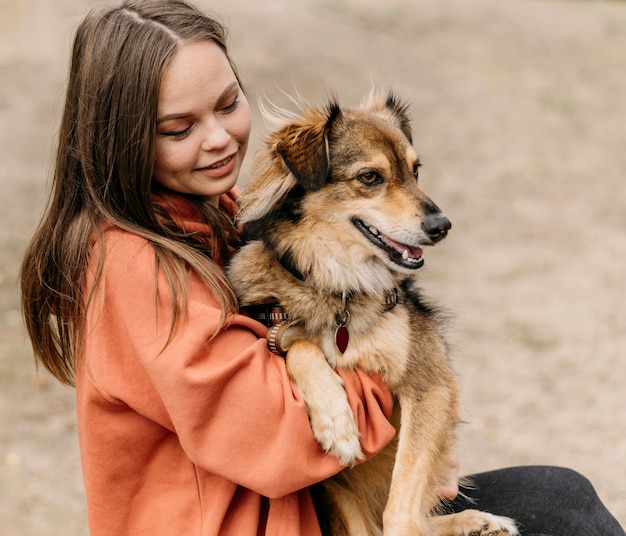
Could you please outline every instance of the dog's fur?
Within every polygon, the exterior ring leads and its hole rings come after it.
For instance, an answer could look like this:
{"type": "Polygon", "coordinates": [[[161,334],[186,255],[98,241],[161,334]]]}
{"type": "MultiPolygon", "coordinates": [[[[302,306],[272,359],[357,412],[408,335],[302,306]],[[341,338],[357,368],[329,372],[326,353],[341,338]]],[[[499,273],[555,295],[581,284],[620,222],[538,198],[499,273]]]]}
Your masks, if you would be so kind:
{"type": "Polygon", "coordinates": [[[354,110],[342,109],[333,98],[323,110],[304,104],[298,113],[282,117],[284,124],[270,135],[256,162],[258,173],[243,195],[241,218],[252,237],[234,258],[228,272],[242,307],[277,302],[304,327],[306,336],[292,345],[286,357],[288,370],[306,403],[313,431],[323,448],[351,467],[321,484],[323,492],[316,503],[324,532],[334,535],[458,535],[517,534],[513,521],[474,510],[452,515],[438,515],[432,510],[438,502],[435,491],[449,461],[458,414],[458,383],[449,365],[446,346],[437,313],[423,301],[414,279],[423,262],[421,248],[434,244],[446,236],[450,223],[418,185],[419,159],[412,146],[412,136],[406,107],[392,94],[373,93],[363,106],[354,110]],[[396,439],[379,455],[364,463],[356,463],[362,458],[357,429],[342,386],[333,368],[355,368],[381,374],[398,401],[392,419],[399,430],[396,439]],[[337,322],[346,310],[349,314],[349,344],[342,355],[334,341],[337,322]],[[389,310],[384,304],[384,295],[397,288],[398,304],[389,310]]]}

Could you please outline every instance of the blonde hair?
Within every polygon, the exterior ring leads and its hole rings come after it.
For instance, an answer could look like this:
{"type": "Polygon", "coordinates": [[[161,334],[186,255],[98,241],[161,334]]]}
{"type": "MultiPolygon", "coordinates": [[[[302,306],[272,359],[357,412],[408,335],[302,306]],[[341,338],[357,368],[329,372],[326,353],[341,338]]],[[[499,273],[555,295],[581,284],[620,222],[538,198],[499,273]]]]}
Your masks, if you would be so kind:
{"type": "Polygon", "coordinates": [[[222,328],[229,312],[237,309],[236,300],[222,270],[211,258],[215,256],[225,257],[227,249],[226,235],[230,221],[223,212],[195,198],[190,198],[214,232],[213,249],[181,231],[151,196],[159,86],[164,69],[180,43],[210,40],[221,46],[237,77],[237,72],[227,53],[225,28],[219,23],[181,0],[130,0],[115,8],[90,12],[78,28],[74,39],[65,105],[60,126],[52,189],[47,208],[24,256],[20,277],[23,315],[36,358],[62,383],[73,385],[75,368],[83,345],[84,313],[102,272],[103,255],[99,256],[95,282],[91,290],[84,288],[92,236],[103,246],[103,222],[143,237],[155,248],[157,264],[164,269],[172,297],[173,317],[170,336],[187,303],[185,280],[188,266],[200,276],[222,305],[222,328]]]}

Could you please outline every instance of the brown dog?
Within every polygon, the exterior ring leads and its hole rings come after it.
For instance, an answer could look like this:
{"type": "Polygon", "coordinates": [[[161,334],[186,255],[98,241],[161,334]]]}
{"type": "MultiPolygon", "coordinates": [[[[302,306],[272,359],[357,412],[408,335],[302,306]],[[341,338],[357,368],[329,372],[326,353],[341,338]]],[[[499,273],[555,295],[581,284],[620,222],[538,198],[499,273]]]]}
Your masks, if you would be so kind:
{"type": "Polygon", "coordinates": [[[416,273],[423,264],[422,249],[445,238],[451,223],[418,187],[419,158],[414,150],[406,108],[391,93],[382,96],[373,94],[365,105],[355,110],[341,109],[334,100],[323,110],[304,105],[298,114],[284,115],[282,126],[270,135],[256,162],[258,173],[243,195],[241,219],[252,238],[232,260],[228,273],[242,307],[279,304],[281,313],[302,328],[302,339],[293,343],[286,356],[288,371],[305,400],[314,434],[324,449],[351,467],[322,483],[323,495],[317,503],[324,532],[334,535],[390,535],[433,536],[518,534],[512,520],[473,510],[451,515],[437,515],[433,510],[438,502],[435,489],[451,455],[458,415],[458,385],[450,365],[437,314],[423,300],[416,286],[416,273]],[[399,431],[396,440],[371,461],[354,465],[362,458],[356,426],[342,386],[333,368],[356,368],[381,374],[397,399],[393,419],[399,431]]]}

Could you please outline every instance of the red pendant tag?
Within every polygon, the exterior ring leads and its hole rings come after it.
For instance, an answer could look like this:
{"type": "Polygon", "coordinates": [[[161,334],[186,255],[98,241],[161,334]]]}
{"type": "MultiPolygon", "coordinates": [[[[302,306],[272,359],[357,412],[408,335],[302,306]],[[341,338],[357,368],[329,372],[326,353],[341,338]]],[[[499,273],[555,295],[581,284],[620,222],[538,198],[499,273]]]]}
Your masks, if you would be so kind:
{"type": "Polygon", "coordinates": [[[347,348],[349,341],[349,334],[348,329],[344,326],[340,326],[336,330],[335,335],[335,339],[336,345],[340,353],[344,354],[347,348]]]}

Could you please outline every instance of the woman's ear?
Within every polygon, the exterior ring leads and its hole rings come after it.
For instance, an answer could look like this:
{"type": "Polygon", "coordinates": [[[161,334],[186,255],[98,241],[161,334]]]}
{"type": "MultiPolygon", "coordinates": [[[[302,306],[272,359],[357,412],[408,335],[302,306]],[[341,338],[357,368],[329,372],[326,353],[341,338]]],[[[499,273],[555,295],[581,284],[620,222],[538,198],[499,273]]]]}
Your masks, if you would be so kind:
{"type": "Polygon", "coordinates": [[[285,128],[280,140],[276,145],[276,149],[299,184],[307,190],[315,191],[321,188],[327,180],[329,168],[329,155],[328,140],[329,134],[334,125],[342,118],[340,107],[336,101],[331,101],[327,107],[325,113],[320,113],[317,118],[299,125],[291,125],[285,128]]]}

